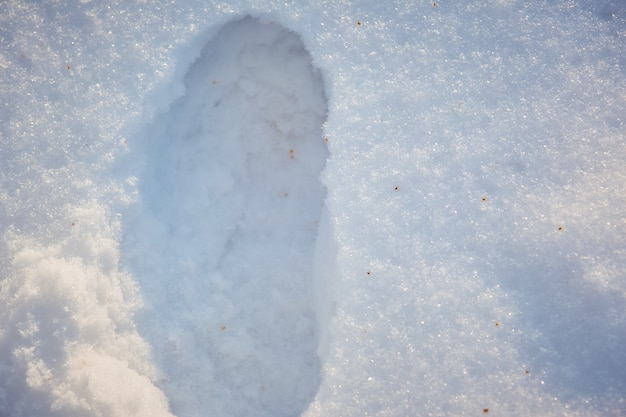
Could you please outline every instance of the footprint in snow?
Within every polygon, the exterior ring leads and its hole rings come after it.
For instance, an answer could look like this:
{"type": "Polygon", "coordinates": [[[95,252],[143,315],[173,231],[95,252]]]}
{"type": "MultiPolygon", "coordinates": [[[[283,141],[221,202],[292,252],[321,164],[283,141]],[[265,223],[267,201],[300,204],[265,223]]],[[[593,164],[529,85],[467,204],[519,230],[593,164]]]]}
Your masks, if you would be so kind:
{"type": "Polygon", "coordinates": [[[299,36],[275,23],[269,24],[250,17],[225,25],[204,48],[185,76],[186,94],[165,113],[145,137],[147,164],[140,179],[141,207],[126,227],[125,248],[127,260],[140,286],[146,305],[139,326],[152,348],[154,357],[163,374],[160,385],[169,397],[172,411],[180,416],[210,415],[247,416],[298,416],[312,400],[320,383],[311,284],[314,245],[325,192],[319,178],[328,156],[321,129],[328,109],[322,80],[299,36]]]}

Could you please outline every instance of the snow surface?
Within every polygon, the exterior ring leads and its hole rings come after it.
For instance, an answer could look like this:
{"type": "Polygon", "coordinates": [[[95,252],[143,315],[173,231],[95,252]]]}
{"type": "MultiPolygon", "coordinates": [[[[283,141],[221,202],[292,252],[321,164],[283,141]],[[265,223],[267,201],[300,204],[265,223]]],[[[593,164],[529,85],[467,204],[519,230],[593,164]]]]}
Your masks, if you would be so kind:
{"type": "Polygon", "coordinates": [[[407,416],[620,416],[626,414],[626,219],[626,129],[626,3],[618,1],[368,1],[194,1],[28,2],[5,0],[0,5],[0,416],[407,416]]]}

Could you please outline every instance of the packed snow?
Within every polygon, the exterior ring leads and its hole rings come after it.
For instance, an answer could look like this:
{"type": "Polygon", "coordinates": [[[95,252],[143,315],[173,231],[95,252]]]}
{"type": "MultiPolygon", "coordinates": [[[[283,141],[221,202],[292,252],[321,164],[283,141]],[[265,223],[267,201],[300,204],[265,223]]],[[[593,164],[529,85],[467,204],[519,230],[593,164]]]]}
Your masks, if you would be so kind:
{"type": "Polygon", "coordinates": [[[6,0],[0,8],[0,416],[179,416],[621,416],[626,414],[626,165],[626,4],[619,1],[560,0],[555,2],[491,1],[198,1],[29,2],[6,0]]]}
{"type": "MultiPolygon", "coordinates": [[[[137,153],[147,156],[145,173],[139,180],[143,204],[128,225],[121,258],[128,257],[149,306],[143,314],[147,334],[155,357],[165,373],[164,388],[172,394],[172,408],[183,415],[196,415],[200,409],[207,415],[299,415],[320,384],[312,293],[312,270],[315,242],[325,193],[319,178],[328,156],[321,129],[327,112],[323,83],[299,37],[279,26],[247,18],[226,24],[204,48],[185,78],[185,96],[157,121],[137,153]]],[[[131,160],[143,159],[133,154],[131,160]]]]}

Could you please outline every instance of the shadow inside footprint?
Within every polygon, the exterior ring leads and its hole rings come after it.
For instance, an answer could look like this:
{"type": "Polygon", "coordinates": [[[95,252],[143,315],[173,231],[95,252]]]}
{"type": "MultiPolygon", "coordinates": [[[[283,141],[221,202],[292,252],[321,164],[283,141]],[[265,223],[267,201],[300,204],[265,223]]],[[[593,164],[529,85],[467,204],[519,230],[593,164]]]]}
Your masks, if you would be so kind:
{"type": "Polygon", "coordinates": [[[153,349],[153,354],[163,373],[162,387],[170,399],[172,411],[179,415],[298,416],[312,400],[319,386],[319,365],[311,284],[314,247],[325,191],[319,177],[329,155],[322,137],[322,125],[328,112],[323,82],[299,36],[277,24],[246,18],[225,25],[202,51],[185,78],[186,94],[164,114],[145,138],[147,165],[140,179],[141,207],[126,225],[124,250],[129,266],[140,285],[146,304],[140,327],[153,349]]]}

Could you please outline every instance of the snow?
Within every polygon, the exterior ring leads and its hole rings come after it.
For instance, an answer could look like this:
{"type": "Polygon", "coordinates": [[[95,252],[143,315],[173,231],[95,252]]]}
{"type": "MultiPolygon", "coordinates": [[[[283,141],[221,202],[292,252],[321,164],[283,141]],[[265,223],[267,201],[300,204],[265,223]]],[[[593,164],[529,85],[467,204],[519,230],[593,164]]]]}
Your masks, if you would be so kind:
{"type": "Polygon", "coordinates": [[[617,1],[531,3],[513,0],[473,2],[391,1],[332,2],[222,1],[130,2],[56,1],[43,4],[8,0],[0,8],[0,416],[344,416],[383,415],[620,416],[626,412],[626,279],[625,222],[626,6],[617,1]]]}
{"type": "Polygon", "coordinates": [[[328,154],[321,130],[327,111],[322,81],[297,35],[273,23],[262,23],[250,17],[226,24],[204,48],[185,78],[185,96],[157,121],[139,154],[147,155],[146,170],[139,181],[144,206],[127,225],[128,242],[123,245],[145,297],[151,304],[144,315],[150,324],[145,332],[153,347],[154,355],[166,374],[165,391],[173,393],[172,408],[183,415],[193,415],[194,410],[223,415],[298,415],[319,386],[319,363],[316,355],[315,318],[311,295],[314,246],[325,193],[319,178],[328,154]],[[206,397],[206,391],[220,394],[206,397]]]}

